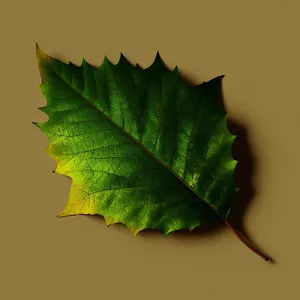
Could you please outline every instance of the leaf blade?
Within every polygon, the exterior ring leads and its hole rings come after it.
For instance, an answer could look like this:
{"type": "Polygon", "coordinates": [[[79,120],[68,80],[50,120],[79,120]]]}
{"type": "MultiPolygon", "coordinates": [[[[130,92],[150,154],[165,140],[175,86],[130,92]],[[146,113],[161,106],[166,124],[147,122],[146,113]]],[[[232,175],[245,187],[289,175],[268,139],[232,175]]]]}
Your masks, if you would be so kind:
{"type": "Polygon", "coordinates": [[[65,64],[50,57],[37,48],[37,57],[42,80],[42,89],[47,100],[49,121],[39,127],[49,136],[51,143],[46,151],[58,162],[57,172],[71,177],[73,181],[67,206],[59,216],[78,214],[102,214],[108,221],[108,225],[112,222],[120,222],[126,225],[135,233],[146,228],[158,229],[165,234],[172,231],[184,228],[192,228],[226,218],[235,190],[233,183],[233,171],[236,163],[229,154],[234,137],[228,131],[226,125],[226,113],[219,108],[215,102],[208,106],[207,101],[214,97],[215,88],[211,89],[214,83],[220,84],[220,78],[190,89],[180,79],[177,70],[169,71],[164,67],[159,56],[148,69],[143,70],[130,66],[122,57],[117,65],[112,65],[106,58],[98,69],[92,67],[84,61],[80,67],[65,64]],[[221,121],[215,127],[221,130],[211,144],[223,143],[226,154],[214,159],[216,169],[222,161],[218,179],[211,182],[215,175],[209,172],[212,162],[203,165],[204,154],[208,155],[212,147],[200,147],[199,137],[205,145],[204,132],[216,121],[212,116],[212,111],[221,121]],[[91,124],[80,127],[68,124],[56,126],[58,121],[65,120],[86,120],[89,115],[91,124]],[[207,128],[199,127],[198,123],[190,121],[192,113],[201,121],[210,116],[206,122],[207,128]],[[87,144],[84,138],[77,138],[84,133],[88,133],[92,146],[87,144]],[[123,189],[123,201],[118,195],[117,188],[113,189],[113,184],[123,189]],[[108,129],[109,135],[100,131],[92,132],[94,127],[108,129]],[[168,136],[172,128],[172,124],[177,124],[176,134],[168,136]],[[163,178],[150,172],[157,170],[164,174],[163,178]],[[72,154],[77,157],[66,157],[69,149],[73,149],[72,154]],[[137,202],[130,210],[127,205],[133,200],[137,202]],[[95,185],[95,179],[102,183],[101,188],[95,185]],[[112,204],[115,200],[123,214],[112,204]],[[150,174],[153,181],[149,182],[149,178],[145,178],[145,174],[150,174]],[[206,174],[198,185],[199,181],[199,174],[206,174]],[[194,148],[203,152],[198,157],[194,148]],[[113,169],[114,176],[108,172],[109,167],[113,169]],[[162,195],[169,200],[161,202],[162,195]],[[190,131],[190,138],[186,139],[187,131],[190,131]],[[169,203],[168,207],[164,204],[162,209],[160,203],[169,203]],[[60,118],[58,112],[63,112],[64,116],[60,118]],[[95,205],[101,199],[103,205],[95,205]],[[147,190],[147,194],[136,190],[147,190]],[[111,189],[110,196],[104,194],[111,189]],[[126,163],[118,161],[127,158],[126,163]],[[130,168],[130,174],[123,171],[130,168]],[[164,118],[159,119],[159,111],[164,118]],[[108,149],[111,157],[106,157],[108,149]],[[144,197],[148,202],[140,202],[144,197]],[[136,154],[132,158],[129,153],[136,154]],[[97,165],[97,159],[102,163],[97,165]],[[145,116],[140,120],[139,115],[145,116]],[[91,189],[90,194],[85,191],[91,189]],[[55,93],[51,92],[54,86],[55,93]],[[81,181],[87,177],[86,182],[81,181]]]}

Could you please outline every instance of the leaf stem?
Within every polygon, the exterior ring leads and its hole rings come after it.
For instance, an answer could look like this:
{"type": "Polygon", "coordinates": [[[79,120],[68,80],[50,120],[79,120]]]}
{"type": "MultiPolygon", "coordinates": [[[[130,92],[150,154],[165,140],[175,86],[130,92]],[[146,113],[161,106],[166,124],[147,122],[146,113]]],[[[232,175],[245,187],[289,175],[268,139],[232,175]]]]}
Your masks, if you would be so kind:
{"type": "Polygon", "coordinates": [[[235,235],[247,246],[250,250],[258,255],[266,261],[270,260],[270,258],[266,256],[256,249],[251,245],[236,231],[228,222],[228,221],[225,220],[226,225],[230,228],[235,235]]]}

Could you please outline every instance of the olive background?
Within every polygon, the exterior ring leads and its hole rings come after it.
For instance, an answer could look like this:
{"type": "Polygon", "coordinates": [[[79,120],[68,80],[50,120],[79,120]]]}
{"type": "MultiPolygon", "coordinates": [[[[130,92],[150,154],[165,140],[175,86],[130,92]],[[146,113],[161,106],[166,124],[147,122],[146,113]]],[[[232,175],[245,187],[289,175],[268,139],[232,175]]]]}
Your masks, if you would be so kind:
{"type": "Polygon", "coordinates": [[[0,67],[1,103],[0,115],[1,157],[0,280],[0,298],[7,300],[125,299],[136,300],[183,300],[187,299],[232,300],[299,299],[300,247],[299,188],[300,148],[299,121],[300,105],[299,83],[300,79],[300,2],[289,0],[255,0],[251,1],[229,0],[176,0],[154,1],[88,0],[84,1],[54,0],[46,2],[34,0],[3,0],[0,12],[0,67]],[[47,137],[30,122],[46,121],[48,117],[36,108],[46,104],[38,86],[40,81],[35,54],[36,41],[47,54],[64,61],[80,64],[83,57],[93,65],[100,65],[105,55],[116,64],[121,52],[133,63],[146,67],[151,64],[158,49],[166,64],[172,69],[177,65],[182,76],[191,84],[198,84],[223,74],[223,102],[230,117],[229,128],[238,136],[232,153],[239,161],[235,175],[237,184],[240,188],[230,219],[250,240],[273,260],[266,262],[246,248],[223,223],[189,232],[175,232],[164,238],[157,232],[143,232],[134,237],[127,228],[121,225],[106,227],[102,217],[77,216],[59,219],[55,217],[64,207],[68,198],[70,178],[52,173],[57,163],[43,151],[48,143],[47,137]]]}

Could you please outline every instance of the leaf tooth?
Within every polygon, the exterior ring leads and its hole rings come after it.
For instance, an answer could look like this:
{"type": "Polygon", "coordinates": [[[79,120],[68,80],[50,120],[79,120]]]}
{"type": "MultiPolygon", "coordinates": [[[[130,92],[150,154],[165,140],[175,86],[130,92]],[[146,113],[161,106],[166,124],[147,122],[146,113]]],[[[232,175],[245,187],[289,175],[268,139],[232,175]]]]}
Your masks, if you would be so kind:
{"type": "Polygon", "coordinates": [[[117,64],[121,63],[123,61],[127,61],[127,60],[122,52],[120,52],[120,56],[119,60],[117,64]]]}
{"type": "Polygon", "coordinates": [[[152,65],[164,65],[160,54],[159,51],[157,51],[155,57],[154,61],[152,65]]]}
{"type": "Polygon", "coordinates": [[[191,233],[197,226],[197,225],[193,225],[189,227],[188,229],[191,233]]]}
{"type": "Polygon", "coordinates": [[[172,71],[172,73],[175,73],[173,74],[179,75],[179,70],[177,64],[172,71]]]}
{"type": "Polygon", "coordinates": [[[103,216],[107,227],[108,227],[114,224],[120,223],[126,226],[132,233],[135,236],[141,231],[146,228],[138,228],[137,226],[133,226],[129,224],[114,217],[110,216],[103,216]]]}
{"type": "Polygon", "coordinates": [[[131,64],[128,60],[121,51],[119,60],[117,64],[118,65],[124,64],[130,66],[131,66],[131,64]]]}
{"type": "Polygon", "coordinates": [[[70,61],[69,60],[68,64],[73,67],[77,68],[79,67],[72,62],[70,61]]]}
{"type": "Polygon", "coordinates": [[[110,61],[106,55],[105,55],[103,60],[99,68],[104,66],[108,64],[109,65],[113,65],[110,61]]]}
{"type": "Polygon", "coordinates": [[[221,74],[223,75],[220,75],[212,79],[213,80],[222,80],[225,76],[225,74],[221,74]]]}
{"type": "Polygon", "coordinates": [[[60,218],[67,217],[62,213],[60,213],[55,217],[60,218]]]}
{"type": "Polygon", "coordinates": [[[66,217],[79,215],[77,214],[71,214],[67,212],[63,211],[60,213],[55,217],[60,218],[66,217]]]}
{"type": "Polygon", "coordinates": [[[156,61],[162,62],[161,56],[158,50],[157,50],[155,58],[155,62],[156,61]]]}
{"type": "Polygon", "coordinates": [[[170,233],[175,230],[172,229],[170,228],[168,229],[164,229],[166,230],[161,231],[163,237],[165,237],[170,233]]]}
{"type": "Polygon", "coordinates": [[[107,216],[105,217],[104,218],[105,222],[107,227],[108,227],[113,224],[117,223],[117,222],[114,217],[107,216]]]}
{"type": "Polygon", "coordinates": [[[54,145],[50,143],[51,144],[48,144],[45,150],[45,152],[55,160],[57,164],[56,169],[56,173],[63,174],[63,175],[65,174],[61,172],[61,167],[59,163],[58,157],[55,153],[54,151],[55,145],[54,145]]]}
{"type": "Polygon", "coordinates": [[[166,69],[166,67],[160,55],[159,51],[157,51],[156,54],[155,58],[152,64],[147,68],[145,70],[156,68],[154,69],[166,69]]]}
{"type": "Polygon", "coordinates": [[[90,66],[86,59],[83,57],[82,60],[81,66],[85,66],[84,65],[90,66]]]}
{"type": "Polygon", "coordinates": [[[136,63],[135,67],[140,70],[142,70],[142,67],[137,63],[136,63]]]}
{"type": "Polygon", "coordinates": [[[37,122],[31,122],[32,124],[39,128],[40,128],[41,123],[37,122]]]}
{"type": "Polygon", "coordinates": [[[36,108],[39,110],[46,114],[47,114],[48,106],[47,105],[45,106],[36,108]]]}
{"type": "Polygon", "coordinates": [[[137,237],[138,232],[142,231],[141,230],[141,229],[135,226],[129,225],[130,224],[125,224],[135,237],[136,235],[137,237]]]}

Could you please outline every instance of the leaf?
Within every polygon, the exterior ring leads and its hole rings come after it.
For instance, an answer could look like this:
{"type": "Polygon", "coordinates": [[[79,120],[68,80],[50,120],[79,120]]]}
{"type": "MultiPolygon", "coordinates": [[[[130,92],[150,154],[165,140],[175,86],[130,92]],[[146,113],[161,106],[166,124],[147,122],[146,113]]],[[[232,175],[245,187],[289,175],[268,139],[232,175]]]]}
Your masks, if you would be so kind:
{"type": "Polygon", "coordinates": [[[132,66],[122,54],[119,61],[115,66],[106,57],[99,68],[92,67],[84,60],[79,68],[71,63],[66,64],[47,55],[37,45],[37,59],[42,81],[40,88],[47,101],[47,106],[39,108],[50,117],[46,123],[34,123],[49,137],[50,143],[45,151],[57,161],[56,172],[69,177],[73,180],[67,205],[58,217],[83,214],[101,215],[105,218],[106,224],[123,223],[135,234],[145,229],[157,229],[165,236],[170,232],[186,228],[192,230],[196,227],[222,220],[226,222],[237,189],[234,184],[233,174],[237,162],[231,156],[232,143],[236,137],[227,130],[227,114],[218,103],[222,76],[213,79],[195,87],[190,87],[181,80],[177,67],[172,71],[166,68],[158,52],[152,65],[144,70],[137,66],[132,66]]]}

